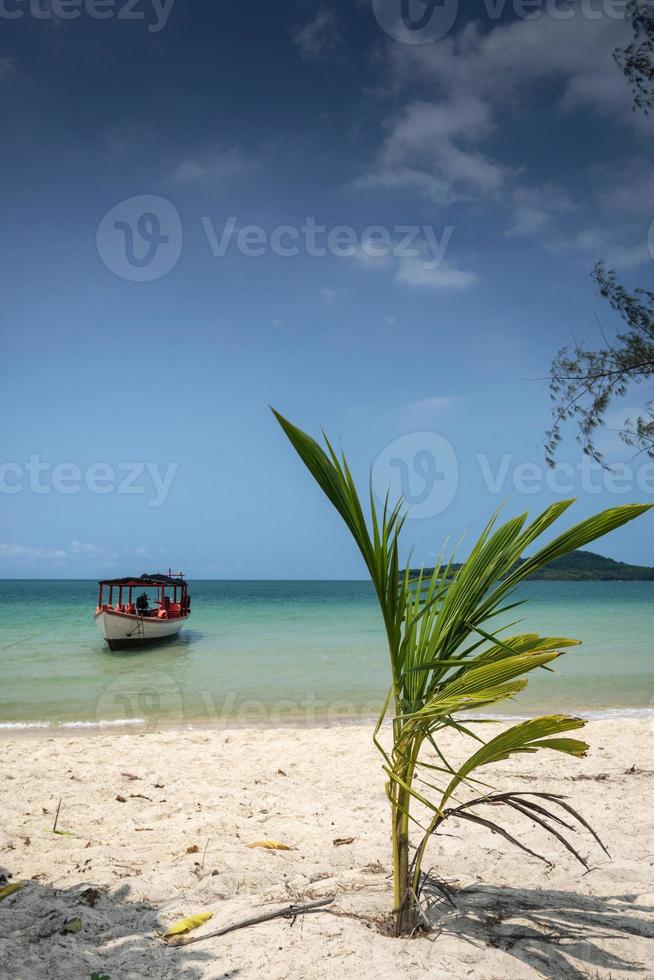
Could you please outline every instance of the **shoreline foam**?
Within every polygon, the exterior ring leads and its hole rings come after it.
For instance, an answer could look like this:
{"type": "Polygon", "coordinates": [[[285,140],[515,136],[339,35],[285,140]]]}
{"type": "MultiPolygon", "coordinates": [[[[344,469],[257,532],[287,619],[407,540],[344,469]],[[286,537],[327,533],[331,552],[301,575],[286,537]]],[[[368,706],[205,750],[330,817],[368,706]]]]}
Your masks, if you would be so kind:
{"type": "MultiPolygon", "coordinates": [[[[72,734],[77,731],[84,733],[105,732],[109,729],[133,731],[137,733],[149,732],[238,731],[276,729],[305,730],[373,725],[377,722],[377,715],[334,718],[323,718],[303,719],[299,717],[276,721],[255,722],[224,718],[217,722],[200,718],[187,721],[177,721],[166,724],[164,720],[142,718],[56,721],[49,720],[35,721],[0,721],[0,737],[43,732],[72,734]]],[[[645,720],[654,717],[654,708],[614,706],[600,709],[576,708],[568,706],[556,712],[574,715],[589,721],[607,721],[623,719],[645,720]]],[[[529,712],[501,713],[486,712],[499,722],[509,722],[529,719],[538,715],[552,713],[550,708],[535,709],[529,712]]]]}

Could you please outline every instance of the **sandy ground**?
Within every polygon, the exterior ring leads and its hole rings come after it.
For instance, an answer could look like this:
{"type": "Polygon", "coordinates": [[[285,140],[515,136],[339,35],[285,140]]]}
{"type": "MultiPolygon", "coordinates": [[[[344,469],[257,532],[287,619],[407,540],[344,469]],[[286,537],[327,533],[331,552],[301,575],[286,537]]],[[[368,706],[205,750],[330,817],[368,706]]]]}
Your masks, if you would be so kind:
{"type": "MultiPolygon", "coordinates": [[[[575,760],[545,752],[494,768],[497,787],[561,792],[580,808],[610,846],[611,861],[584,835],[575,838],[594,869],[588,874],[558,845],[552,870],[481,827],[452,823],[430,846],[428,864],[454,887],[455,908],[437,900],[431,909],[432,934],[411,940],[387,938],[377,924],[392,905],[387,807],[379,761],[367,728],[282,729],[6,738],[2,739],[0,871],[25,885],[0,903],[0,975],[24,980],[165,978],[431,978],[654,978],[654,837],[652,827],[654,772],[651,722],[631,720],[594,721],[585,729],[593,750],[587,759],[575,760]],[[156,934],[180,918],[199,911],[213,911],[213,919],[193,934],[197,936],[254,913],[325,896],[336,897],[332,910],[289,921],[283,918],[177,950],[163,945],[156,934]],[[279,839],[295,849],[281,852],[246,847],[259,839],[279,839]],[[63,798],[58,827],[75,836],[54,835],[51,830],[58,799],[63,798]],[[64,922],[80,917],[81,932],[62,934],[64,922]],[[335,847],[338,838],[355,838],[335,847]]],[[[537,850],[545,846],[542,831],[520,817],[512,827],[537,850]]]]}

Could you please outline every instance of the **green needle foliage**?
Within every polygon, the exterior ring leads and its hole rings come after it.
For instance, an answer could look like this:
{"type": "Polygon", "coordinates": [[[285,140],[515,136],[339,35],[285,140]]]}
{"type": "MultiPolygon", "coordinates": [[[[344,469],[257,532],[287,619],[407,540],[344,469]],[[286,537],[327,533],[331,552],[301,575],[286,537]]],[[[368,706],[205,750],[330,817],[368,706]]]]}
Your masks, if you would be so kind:
{"type": "Polygon", "coordinates": [[[424,879],[422,864],[428,841],[451,816],[490,829],[525,851],[550,863],[497,823],[495,814],[501,805],[538,825],[588,867],[565,833],[583,827],[604,847],[585,820],[560,797],[542,792],[493,792],[480,777],[478,770],[521,753],[533,753],[543,749],[583,757],[588,744],[563,734],[582,728],[584,720],[560,714],[536,718],[515,725],[486,742],[470,726],[490,719],[461,719],[462,713],[499,703],[518,694],[526,685],[528,672],[545,667],[579,641],[527,633],[499,638],[492,630],[492,619],[521,604],[511,598],[517,584],[551,561],[623,525],[648,509],[648,504],[614,507],[583,521],[553,539],[518,564],[524,553],[574,502],[558,501],[529,523],[527,513],[500,524],[495,514],[473,547],[467,560],[453,571],[453,559],[437,561],[433,571],[416,573],[399,563],[400,538],[405,518],[401,502],[378,509],[371,490],[367,520],[345,457],[339,458],[326,438],[326,449],[275,411],[276,418],[307,468],[344,520],[362,554],[378,599],[387,636],[392,683],[373,737],[382,756],[390,804],[394,875],[394,922],[397,935],[411,934],[424,918],[419,899],[424,879]],[[475,751],[458,768],[447,761],[438,739],[446,729],[474,742],[475,751]],[[392,709],[392,748],[388,752],[378,739],[381,724],[392,709]],[[421,828],[421,837],[410,860],[409,823],[421,828]],[[417,786],[436,789],[435,802],[417,786]],[[419,803],[420,821],[413,814],[419,803]],[[430,749],[428,762],[422,750],[430,749]]]}

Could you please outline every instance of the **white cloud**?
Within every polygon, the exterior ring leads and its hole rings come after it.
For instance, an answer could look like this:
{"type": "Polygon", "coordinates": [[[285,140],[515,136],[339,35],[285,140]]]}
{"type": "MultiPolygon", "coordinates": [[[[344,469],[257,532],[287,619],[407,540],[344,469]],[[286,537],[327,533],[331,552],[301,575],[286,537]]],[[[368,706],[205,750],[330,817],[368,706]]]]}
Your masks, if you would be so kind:
{"type": "Polygon", "coordinates": [[[70,550],[73,554],[78,555],[96,556],[96,555],[101,554],[101,549],[95,545],[90,543],[84,543],[77,541],[72,541],[70,544],[70,550]]]}
{"type": "Polygon", "coordinates": [[[654,171],[650,161],[641,158],[631,160],[629,165],[621,169],[612,168],[604,173],[605,184],[602,194],[602,204],[610,211],[629,214],[642,215],[644,203],[654,204],[654,171]]]}
{"type": "MultiPolygon", "coordinates": [[[[507,237],[538,238],[546,248],[595,260],[603,259],[612,269],[629,269],[650,261],[646,232],[622,223],[616,227],[615,214],[642,214],[643,203],[654,200],[654,170],[648,160],[639,157],[621,172],[592,166],[582,201],[573,201],[561,187],[530,182],[523,168],[510,168],[499,157],[501,128],[518,122],[540,97],[555,101],[548,120],[553,135],[543,132],[543,139],[556,138],[557,114],[563,119],[575,110],[627,126],[636,126],[639,137],[652,130],[652,119],[631,111],[631,91],[613,58],[613,50],[630,42],[632,27],[622,18],[583,15],[580,1],[570,4],[571,17],[553,16],[545,10],[534,17],[490,24],[470,23],[464,29],[433,44],[415,45],[389,43],[383,51],[392,78],[388,93],[395,103],[408,91],[412,97],[385,122],[386,133],[367,173],[355,183],[360,188],[405,189],[441,207],[459,203],[475,207],[490,202],[505,212],[507,237]],[[576,232],[562,219],[577,210],[576,232]],[[580,217],[590,203],[594,217],[580,217]],[[603,212],[610,231],[602,230],[603,212]]],[[[475,274],[441,264],[431,271],[416,259],[396,264],[395,278],[407,285],[439,289],[466,289],[476,281],[475,274]]]]}
{"type": "Polygon", "coordinates": [[[336,11],[322,7],[314,18],[296,31],[293,36],[293,40],[297,47],[302,58],[306,60],[317,60],[335,54],[344,41],[339,32],[336,11]]]}
{"type": "MultiPolygon", "coordinates": [[[[577,108],[651,132],[652,120],[631,111],[631,92],[612,56],[615,48],[629,42],[632,28],[621,18],[584,16],[579,2],[570,5],[571,17],[553,16],[545,10],[533,17],[489,25],[474,23],[434,44],[414,45],[389,43],[384,50],[392,80],[392,97],[395,102],[407,90],[413,99],[386,121],[387,132],[368,172],[356,182],[358,187],[406,188],[441,206],[467,202],[475,206],[490,201],[504,208],[508,218],[507,235],[516,237],[547,236],[549,246],[562,216],[576,207],[562,189],[550,185],[534,186],[525,179],[524,168],[510,168],[498,158],[499,150],[488,151],[490,137],[497,148],[502,126],[519,121],[518,112],[531,111],[536,91],[551,93],[562,117],[577,108]],[[423,101],[416,101],[416,92],[423,93],[423,101]]],[[[651,166],[641,161],[635,186],[629,187],[629,179],[611,190],[613,207],[637,211],[644,198],[652,200],[654,185],[651,166]]],[[[646,245],[619,246],[614,238],[611,244],[614,261],[623,268],[643,261],[646,245]]],[[[549,124],[556,126],[556,109],[549,124]]]]}
{"type": "Polygon", "coordinates": [[[257,162],[247,157],[239,147],[233,147],[227,150],[218,151],[206,156],[201,160],[187,158],[178,165],[171,178],[174,182],[187,184],[219,181],[237,175],[251,172],[257,168],[257,162]]]}
{"type": "Polygon", "coordinates": [[[334,302],[338,295],[338,291],[330,287],[326,286],[321,288],[320,293],[322,299],[326,304],[330,304],[334,302]]]}
{"type": "Polygon", "coordinates": [[[499,190],[509,172],[507,168],[476,151],[472,146],[489,135],[494,127],[490,108],[474,96],[455,96],[439,103],[416,102],[405,107],[398,117],[388,124],[389,132],[379,152],[371,172],[356,182],[358,187],[405,187],[417,190],[436,203],[447,204],[471,194],[491,194],[499,190]]]}
{"type": "Polygon", "coordinates": [[[406,411],[412,414],[442,414],[450,411],[459,405],[461,398],[456,396],[432,396],[409,403],[406,407],[406,411]]]}
{"type": "Polygon", "coordinates": [[[430,268],[421,257],[401,258],[395,276],[396,281],[414,287],[423,287],[433,289],[446,289],[460,291],[468,288],[478,281],[477,275],[473,272],[456,269],[444,263],[434,268],[430,268]]]}
{"type": "MultiPolygon", "coordinates": [[[[409,104],[391,126],[370,174],[359,182],[360,186],[410,187],[437,203],[448,204],[469,193],[478,199],[502,191],[513,173],[501,162],[481,152],[480,146],[497,128],[500,115],[514,110],[535,83],[558,83],[558,99],[561,110],[590,107],[604,115],[617,115],[624,121],[632,119],[630,90],[611,56],[615,47],[628,41],[630,30],[626,23],[606,16],[591,20],[577,11],[574,17],[562,20],[546,13],[532,19],[517,19],[483,31],[478,23],[470,23],[457,34],[428,45],[389,44],[386,52],[399,90],[410,86],[410,91],[436,92],[434,101],[409,104]]],[[[545,227],[549,208],[524,198],[515,209],[511,232],[516,235],[537,233],[545,227]]]]}
{"type": "Polygon", "coordinates": [[[352,257],[354,261],[365,269],[376,270],[380,270],[389,267],[392,262],[392,258],[390,254],[379,254],[365,247],[365,244],[359,243],[353,247],[354,251],[352,257]]]}
{"type": "Polygon", "coordinates": [[[372,271],[384,271],[392,273],[393,280],[405,286],[435,289],[447,289],[460,291],[473,285],[479,280],[475,273],[457,269],[446,263],[441,263],[435,266],[422,255],[404,256],[389,255],[373,256],[360,247],[354,256],[355,260],[362,268],[372,271]]]}
{"type": "Polygon", "coordinates": [[[57,565],[61,563],[85,561],[92,562],[94,566],[100,565],[105,566],[112,564],[119,555],[103,547],[88,543],[73,540],[67,547],[57,548],[45,548],[28,546],[16,543],[0,543],[0,561],[4,559],[17,565],[27,565],[35,563],[53,563],[57,565]]]}
{"type": "Polygon", "coordinates": [[[555,216],[573,210],[573,205],[567,194],[558,188],[551,185],[545,185],[539,188],[527,187],[518,187],[512,192],[510,205],[511,217],[511,224],[506,233],[509,237],[526,237],[543,234],[549,230],[555,216]]]}
{"type": "Polygon", "coordinates": [[[44,549],[15,544],[0,543],[0,559],[4,558],[16,560],[19,563],[25,563],[42,560],[59,560],[68,558],[68,553],[61,549],[44,549]]]}
{"type": "Polygon", "coordinates": [[[564,20],[544,12],[539,17],[513,20],[486,31],[477,23],[470,23],[458,34],[431,45],[396,45],[390,47],[391,62],[399,81],[415,83],[416,75],[440,84],[449,92],[473,93],[496,104],[519,99],[530,84],[548,79],[559,83],[559,101],[563,107],[590,106],[603,114],[618,114],[625,120],[631,117],[631,96],[622,74],[612,58],[613,49],[630,41],[631,29],[625,21],[603,16],[593,19],[583,16],[578,3],[570,5],[574,16],[564,20]]]}
{"type": "Polygon", "coordinates": [[[647,241],[643,240],[631,245],[623,245],[616,240],[616,236],[620,233],[620,229],[610,232],[605,229],[596,227],[583,229],[576,233],[572,238],[560,241],[551,246],[552,250],[563,252],[575,251],[593,261],[602,261],[610,268],[617,270],[629,269],[651,261],[651,257],[647,241]]]}
{"type": "Polygon", "coordinates": [[[621,270],[630,269],[652,261],[652,257],[647,243],[643,243],[630,246],[625,246],[621,244],[615,244],[609,245],[607,249],[598,258],[602,259],[608,267],[617,270],[621,270]]]}

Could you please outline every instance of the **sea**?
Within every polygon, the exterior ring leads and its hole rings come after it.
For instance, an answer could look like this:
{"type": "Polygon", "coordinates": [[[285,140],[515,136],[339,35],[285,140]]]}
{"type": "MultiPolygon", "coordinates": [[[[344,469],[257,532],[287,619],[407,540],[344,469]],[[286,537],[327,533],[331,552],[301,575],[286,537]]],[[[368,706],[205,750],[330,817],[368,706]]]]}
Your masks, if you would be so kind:
{"type": "MultiPolygon", "coordinates": [[[[192,614],[178,639],[136,650],[111,652],[92,621],[98,593],[95,581],[0,580],[0,731],[102,731],[114,728],[133,728],[309,725],[363,722],[378,714],[389,684],[389,671],[381,618],[370,584],[363,581],[191,581],[192,614]]],[[[517,597],[529,600],[515,612],[523,621],[511,631],[575,637],[584,643],[556,661],[556,672],[532,672],[527,690],[496,709],[505,717],[523,717],[539,712],[571,711],[586,717],[654,716],[654,582],[533,582],[522,584],[517,597]]]]}

